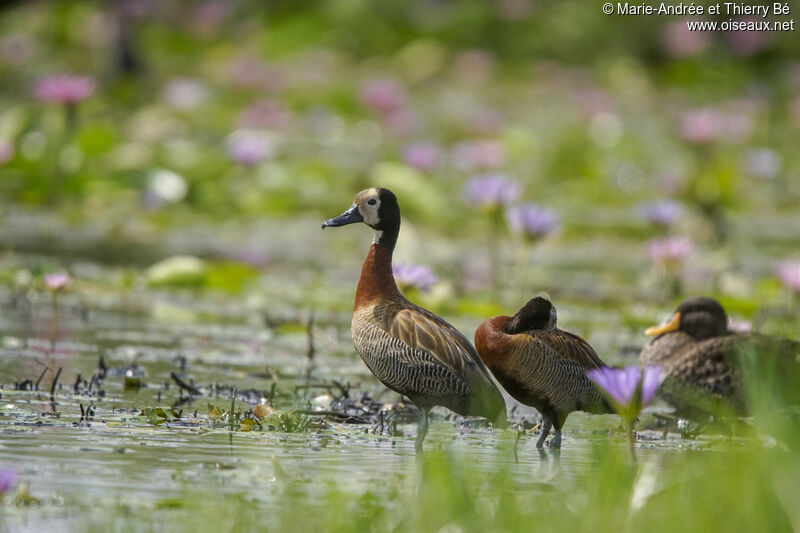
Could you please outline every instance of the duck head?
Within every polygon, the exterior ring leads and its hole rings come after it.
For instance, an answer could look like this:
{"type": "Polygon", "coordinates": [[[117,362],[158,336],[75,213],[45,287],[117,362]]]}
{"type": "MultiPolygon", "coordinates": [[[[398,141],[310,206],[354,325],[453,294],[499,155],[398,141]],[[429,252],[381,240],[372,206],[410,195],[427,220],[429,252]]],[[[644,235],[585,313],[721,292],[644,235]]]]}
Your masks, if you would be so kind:
{"type": "Polygon", "coordinates": [[[556,329],[557,323],[557,316],[556,309],[549,300],[543,297],[535,297],[527,302],[507,323],[505,329],[508,334],[516,334],[532,330],[552,330],[556,329]]]}
{"type": "Polygon", "coordinates": [[[661,325],[648,328],[644,334],[649,336],[660,335],[675,331],[681,331],[691,335],[699,340],[727,334],[727,316],[723,308],[715,299],[704,297],[694,297],[686,300],[680,304],[675,312],[667,322],[661,325]]]}
{"type": "Polygon", "coordinates": [[[331,227],[336,227],[359,222],[363,222],[375,230],[374,244],[385,244],[393,249],[399,231],[400,221],[400,210],[396,196],[390,190],[379,187],[375,187],[363,190],[356,195],[352,206],[339,216],[328,220],[322,223],[322,228],[331,227]]]}

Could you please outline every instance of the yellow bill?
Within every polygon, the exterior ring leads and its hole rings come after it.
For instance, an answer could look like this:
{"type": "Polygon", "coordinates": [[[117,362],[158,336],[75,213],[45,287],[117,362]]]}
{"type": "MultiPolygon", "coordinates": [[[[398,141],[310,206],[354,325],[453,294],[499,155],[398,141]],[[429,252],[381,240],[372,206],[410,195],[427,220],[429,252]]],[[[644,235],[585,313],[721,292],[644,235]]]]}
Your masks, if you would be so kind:
{"type": "Polygon", "coordinates": [[[654,326],[646,329],[644,333],[645,335],[650,336],[660,335],[666,333],[678,330],[680,323],[680,312],[676,312],[670,320],[664,324],[658,326],[654,326]]]}

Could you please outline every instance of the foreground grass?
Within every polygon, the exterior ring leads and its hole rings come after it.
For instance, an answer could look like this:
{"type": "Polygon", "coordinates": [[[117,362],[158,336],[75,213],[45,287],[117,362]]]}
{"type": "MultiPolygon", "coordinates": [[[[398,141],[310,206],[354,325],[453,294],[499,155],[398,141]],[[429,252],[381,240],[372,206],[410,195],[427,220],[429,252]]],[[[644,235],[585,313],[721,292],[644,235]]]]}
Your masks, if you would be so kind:
{"type": "Polygon", "coordinates": [[[497,467],[488,469],[452,452],[428,452],[405,472],[388,474],[366,489],[351,490],[345,478],[339,485],[313,488],[301,478],[285,474],[277,464],[271,482],[253,487],[251,493],[226,494],[217,498],[188,489],[182,497],[160,503],[152,508],[134,508],[121,504],[112,509],[90,510],[78,521],[81,530],[102,531],[395,531],[399,532],[574,531],[749,531],[793,531],[800,525],[800,494],[797,489],[800,472],[799,438],[791,416],[781,420],[773,416],[765,427],[755,428],[752,437],[728,439],[714,449],[685,451],[664,466],[644,459],[632,465],[623,446],[613,441],[597,440],[589,455],[590,465],[571,478],[558,470],[558,456],[548,455],[546,460],[553,468],[550,476],[532,470],[528,480],[512,475],[509,449],[496,449],[492,458],[497,467]],[[271,491],[269,504],[259,496],[271,491]]]}

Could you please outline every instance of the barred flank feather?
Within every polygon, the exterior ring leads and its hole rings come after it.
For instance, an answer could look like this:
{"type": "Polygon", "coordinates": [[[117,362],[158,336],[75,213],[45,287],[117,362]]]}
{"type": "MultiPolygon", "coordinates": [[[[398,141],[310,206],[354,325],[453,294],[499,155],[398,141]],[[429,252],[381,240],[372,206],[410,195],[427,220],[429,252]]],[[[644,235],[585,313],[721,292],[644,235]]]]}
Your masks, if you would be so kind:
{"type": "Polygon", "coordinates": [[[466,338],[446,322],[399,296],[358,310],[353,314],[352,331],[354,346],[374,375],[389,388],[406,396],[423,409],[438,405],[442,405],[462,415],[481,416],[502,424],[505,416],[505,405],[487,370],[466,338]]]}
{"type": "Polygon", "coordinates": [[[572,411],[580,410],[595,413],[613,413],[601,392],[586,376],[586,370],[605,366],[590,345],[579,337],[561,329],[541,330],[530,330],[523,333],[509,334],[505,329],[509,317],[502,316],[489,319],[482,323],[476,333],[476,347],[481,357],[501,384],[515,399],[538,410],[559,429],[572,411]]]}

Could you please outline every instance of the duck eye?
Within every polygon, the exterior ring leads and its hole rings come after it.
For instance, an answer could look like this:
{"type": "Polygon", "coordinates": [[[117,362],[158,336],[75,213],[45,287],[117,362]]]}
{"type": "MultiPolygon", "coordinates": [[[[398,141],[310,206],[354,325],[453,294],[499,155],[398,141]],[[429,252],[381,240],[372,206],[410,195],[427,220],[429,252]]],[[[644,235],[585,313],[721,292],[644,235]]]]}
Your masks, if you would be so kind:
{"type": "Polygon", "coordinates": [[[367,202],[368,205],[373,205],[373,206],[377,204],[377,200],[373,198],[374,199],[369,199],[367,202]]]}

